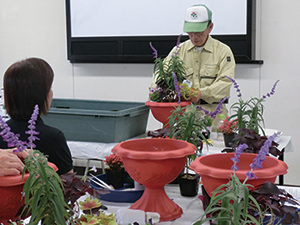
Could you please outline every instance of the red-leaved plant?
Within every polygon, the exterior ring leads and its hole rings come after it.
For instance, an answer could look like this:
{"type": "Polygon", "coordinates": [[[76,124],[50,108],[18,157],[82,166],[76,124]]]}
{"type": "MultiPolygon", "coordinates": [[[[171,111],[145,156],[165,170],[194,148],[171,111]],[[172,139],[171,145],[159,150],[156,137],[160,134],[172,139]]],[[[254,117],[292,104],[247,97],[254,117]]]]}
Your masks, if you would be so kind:
{"type": "Polygon", "coordinates": [[[231,134],[236,132],[238,128],[238,122],[235,118],[235,120],[231,120],[230,117],[226,117],[222,122],[222,123],[218,128],[218,132],[225,134],[231,134]]]}
{"type": "Polygon", "coordinates": [[[118,156],[113,153],[107,156],[105,156],[105,158],[104,162],[106,163],[110,170],[119,170],[123,169],[124,165],[123,167],[123,162],[121,158],[121,157],[118,156]]]}

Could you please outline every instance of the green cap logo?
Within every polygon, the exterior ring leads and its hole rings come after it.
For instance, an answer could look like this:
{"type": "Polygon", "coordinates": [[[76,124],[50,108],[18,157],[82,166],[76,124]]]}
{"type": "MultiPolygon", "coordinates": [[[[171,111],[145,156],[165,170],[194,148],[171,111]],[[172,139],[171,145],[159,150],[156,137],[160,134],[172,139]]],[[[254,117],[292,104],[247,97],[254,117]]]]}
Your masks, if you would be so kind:
{"type": "Polygon", "coordinates": [[[193,19],[197,19],[197,14],[194,12],[191,13],[191,18],[193,19]]]}

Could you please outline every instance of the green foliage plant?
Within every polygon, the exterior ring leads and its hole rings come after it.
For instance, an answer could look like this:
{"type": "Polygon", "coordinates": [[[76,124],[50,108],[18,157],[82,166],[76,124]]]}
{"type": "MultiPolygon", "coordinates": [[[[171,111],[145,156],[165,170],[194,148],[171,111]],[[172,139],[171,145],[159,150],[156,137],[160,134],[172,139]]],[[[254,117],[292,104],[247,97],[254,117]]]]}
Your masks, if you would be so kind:
{"type": "Polygon", "coordinates": [[[40,151],[36,150],[32,150],[30,155],[25,159],[25,169],[24,167],[23,176],[27,170],[30,175],[25,184],[23,189],[26,207],[23,209],[29,211],[31,215],[29,223],[33,225],[38,224],[42,220],[44,224],[65,224],[65,222],[71,215],[69,211],[70,210],[67,204],[64,200],[63,187],[61,180],[58,174],[49,166],[46,158],[40,151]]]}
{"type": "Polygon", "coordinates": [[[233,173],[228,183],[220,185],[213,193],[209,204],[206,208],[204,214],[199,218],[201,219],[193,224],[196,225],[200,225],[210,220],[214,219],[218,225],[236,225],[253,224],[258,225],[262,224],[263,218],[263,213],[258,202],[250,193],[249,188],[253,188],[253,186],[246,183],[248,179],[252,179],[256,177],[253,171],[260,168],[264,168],[262,166],[273,140],[277,137],[277,133],[273,133],[263,145],[256,157],[250,165],[251,170],[246,173],[246,179],[241,183],[235,172],[239,169],[237,164],[240,160],[240,156],[244,150],[248,147],[247,144],[242,144],[237,147],[234,155],[231,159],[234,163],[232,167],[233,173]],[[207,216],[211,214],[211,218],[207,216]],[[255,216],[253,212],[257,214],[255,216]]]}
{"type": "Polygon", "coordinates": [[[216,221],[218,225],[236,225],[253,224],[260,225],[262,220],[262,213],[259,205],[253,196],[250,195],[248,187],[252,186],[240,182],[238,178],[233,174],[230,181],[226,184],[219,186],[213,193],[210,203],[206,209],[200,220],[193,224],[196,225],[200,225],[212,219],[216,221]],[[249,214],[249,210],[257,211],[260,219],[256,219],[253,215],[249,214]],[[210,214],[214,216],[205,218],[205,216],[210,214]],[[222,190],[225,188],[227,190],[222,190]]]}
{"type": "Polygon", "coordinates": [[[25,132],[29,135],[28,137],[28,142],[19,140],[19,136],[10,131],[10,129],[3,118],[0,117],[2,130],[0,133],[4,141],[8,142],[8,147],[16,147],[15,152],[27,151],[29,155],[24,159],[25,166],[22,175],[24,179],[24,173],[29,173],[29,176],[24,185],[23,190],[25,203],[22,213],[24,217],[29,212],[31,216],[28,224],[33,225],[37,224],[42,220],[44,224],[65,224],[65,222],[71,215],[69,212],[69,208],[67,204],[64,200],[63,189],[63,185],[59,176],[48,164],[46,157],[39,150],[32,150],[35,146],[34,141],[40,139],[36,136],[39,134],[35,130],[35,124],[40,111],[36,104],[33,114],[28,122],[28,125],[29,130],[25,132]]]}
{"type": "Polygon", "coordinates": [[[170,138],[173,138],[186,141],[192,144],[196,147],[196,153],[187,157],[187,162],[185,166],[185,173],[188,174],[188,168],[190,164],[194,159],[200,155],[203,145],[203,140],[208,145],[210,145],[204,133],[210,134],[209,126],[211,127],[213,118],[207,115],[199,116],[199,110],[196,105],[192,104],[191,103],[189,111],[186,107],[181,107],[180,105],[173,110],[171,116],[170,114],[169,120],[167,124],[170,128],[169,135],[170,138]]]}
{"type": "MultiPolygon", "coordinates": [[[[75,173],[64,174],[60,177],[48,163],[46,156],[41,152],[35,149],[34,141],[40,139],[36,136],[40,133],[35,131],[35,126],[37,118],[39,114],[39,107],[36,105],[28,126],[29,130],[25,133],[29,135],[28,142],[19,140],[19,136],[10,131],[10,129],[3,118],[0,115],[0,127],[2,130],[0,133],[4,141],[7,141],[9,147],[17,147],[13,152],[27,151],[29,155],[24,160],[25,166],[22,175],[23,179],[26,172],[30,174],[24,185],[23,190],[25,205],[21,213],[22,218],[30,217],[28,225],[36,225],[40,223],[50,225],[76,224],[81,225],[89,224],[100,225],[117,225],[114,214],[107,215],[103,212],[99,210],[102,204],[96,199],[92,200],[88,197],[83,201],[76,202],[79,198],[87,193],[92,194],[89,184],[86,180],[86,173],[83,179],[76,178],[75,173]],[[76,218],[74,207],[76,203],[82,205],[82,215],[76,218]]],[[[20,221],[9,223],[16,224],[20,221]]],[[[92,170],[95,170],[94,166],[92,170]]]]}
{"type": "Polygon", "coordinates": [[[241,130],[242,128],[246,128],[254,131],[258,134],[260,130],[264,136],[265,135],[264,128],[263,130],[264,124],[264,120],[263,115],[264,111],[264,107],[263,103],[267,97],[271,97],[275,92],[275,90],[276,86],[279,81],[279,80],[276,81],[273,86],[270,92],[260,98],[256,97],[251,97],[250,99],[246,100],[243,99],[242,96],[238,83],[232,78],[227,76],[226,77],[231,80],[237,93],[237,98],[238,96],[239,100],[233,104],[232,103],[231,109],[234,113],[231,115],[230,119],[233,119],[231,118],[237,119],[238,123],[238,129],[241,130]]]}
{"type": "MultiPolygon", "coordinates": [[[[150,46],[153,51],[154,57],[155,58],[154,63],[154,69],[153,73],[154,73],[156,77],[156,81],[157,89],[151,89],[149,96],[151,101],[160,102],[174,102],[178,101],[179,96],[177,94],[175,88],[177,82],[183,86],[181,95],[183,96],[181,101],[187,101],[188,98],[195,95],[195,90],[185,83],[184,84],[185,78],[186,69],[182,60],[176,53],[170,57],[170,59],[158,57],[158,52],[153,46],[150,42],[150,46]],[[174,80],[173,74],[175,74],[177,81],[174,80]]],[[[176,49],[180,49],[180,40],[181,36],[178,37],[176,49]]]]}

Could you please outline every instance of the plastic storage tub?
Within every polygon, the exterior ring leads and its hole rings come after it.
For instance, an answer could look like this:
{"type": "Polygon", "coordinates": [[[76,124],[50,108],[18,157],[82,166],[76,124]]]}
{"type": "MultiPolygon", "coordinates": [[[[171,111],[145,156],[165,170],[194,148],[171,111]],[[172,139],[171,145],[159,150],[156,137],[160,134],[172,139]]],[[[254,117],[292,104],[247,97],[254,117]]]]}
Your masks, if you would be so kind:
{"type": "Polygon", "coordinates": [[[76,141],[116,143],[139,135],[145,133],[149,114],[149,107],[144,104],[146,103],[129,102],[109,101],[88,100],[70,99],[53,99],[48,114],[43,116],[44,123],[57,128],[64,132],[67,140],[76,141]]]}

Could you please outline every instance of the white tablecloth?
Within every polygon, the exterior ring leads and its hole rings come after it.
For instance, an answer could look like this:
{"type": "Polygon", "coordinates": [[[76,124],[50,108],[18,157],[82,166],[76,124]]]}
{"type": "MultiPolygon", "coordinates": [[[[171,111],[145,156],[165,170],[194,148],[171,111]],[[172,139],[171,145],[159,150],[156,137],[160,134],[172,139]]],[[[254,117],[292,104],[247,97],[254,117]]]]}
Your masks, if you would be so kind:
{"type": "MultiPolygon", "coordinates": [[[[72,155],[74,158],[83,159],[93,159],[104,160],[107,155],[111,154],[111,149],[118,143],[107,143],[89,142],[69,141],[67,142],[71,151],[72,155]]],[[[213,145],[208,147],[204,146],[203,150],[204,154],[209,153],[216,153],[221,151],[225,147],[223,141],[219,141],[215,139],[216,135],[214,135],[213,138],[213,145]]],[[[278,149],[281,150],[285,147],[285,152],[293,152],[293,146],[291,140],[291,136],[280,136],[280,139],[276,142],[279,144],[278,149]]],[[[144,136],[140,136],[136,138],[146,137],[144,136]]]]}
{"type": "MultiPolygon", "coordinates": [[[[161,222],[155,224],[157,225],[190,225],[198,219],[203,213],[203,208],[202,203],[198,196],[192,197],[184,197],[180,195],[179,188],[178,184],[169,184],[165,186],[165,190],[170,199],[171,199],[182,208],[183,212],[181,217],[173,221],[161,222]]],[[[132,203],[123,203],[107,202],[100,199],[101,203],[109,209],[104,211],[108,214],[112,213],[116,213],[118,209],[125,208],[129,208],[132,203]]],[[[279,188],[283,188],[288,192],[293,195],[294,198],[299,199],[300,197],[300,187],[284,186],[278,186],[279,188]]],[[[199,185],[199,196],[201,193],[201,188],[199,185]]],[[[27,219],[24,224],[30,220],[27,219]]],[[[207,225],[210,223],[205,223],[207,225]]]]}
{"type": "MultiPolygon", "coordinates": [[[[162,222],[157,223],[157,224],[162,225],[188,225],[193,224],[193,222],[197,221],[197,218],[201,216],[203,213],[203,208],[201,200],[198,197],[198,195],[194,197],[184,197],[180,195],[179,186],[178,184],[169,184],[165,186],[165,190],[169,198],[171,199],[182,208],[183,212],[182,216],[174,221],[162,222]]],[[[128,208],[130,207],[132,203],[117,203],[101,201],[101,198],[100,200],[103,205],[107,206],[108,208],[107,212],[110,213],[116,213],[117,210],[121,208],[128,208]]],[[[199,185],[199,194],[201,194],[201,188],[199,185]]]]}

